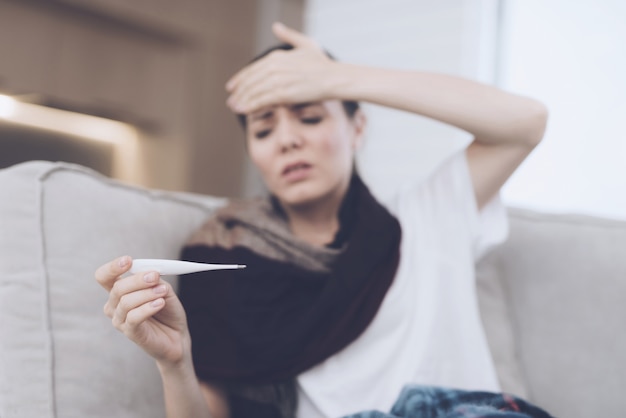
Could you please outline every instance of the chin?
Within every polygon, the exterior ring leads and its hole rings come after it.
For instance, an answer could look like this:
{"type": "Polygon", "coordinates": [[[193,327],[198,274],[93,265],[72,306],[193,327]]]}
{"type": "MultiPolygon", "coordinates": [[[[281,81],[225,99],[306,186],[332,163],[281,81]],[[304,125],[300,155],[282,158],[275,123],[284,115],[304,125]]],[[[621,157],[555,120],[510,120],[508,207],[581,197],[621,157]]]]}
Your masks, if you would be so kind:
{"type": "Polygon", "coordinates": [[[287,195],[280,198],[283,204],[293,207],[303,207],[308,206],[317,202],[321,199],[322,196],[318,194],[306,194],[302,193],[297,195],[287,195]]]}
{"type": "Polygon", "coordinates": [[[276,195],[283,204],[293,207],[298,207],[307,206],[315,203],[322,199],[327,193],[312,184],[297,184],[288,188],[288,190],[283,190],[282,193],[276,193],[276,195]]]}

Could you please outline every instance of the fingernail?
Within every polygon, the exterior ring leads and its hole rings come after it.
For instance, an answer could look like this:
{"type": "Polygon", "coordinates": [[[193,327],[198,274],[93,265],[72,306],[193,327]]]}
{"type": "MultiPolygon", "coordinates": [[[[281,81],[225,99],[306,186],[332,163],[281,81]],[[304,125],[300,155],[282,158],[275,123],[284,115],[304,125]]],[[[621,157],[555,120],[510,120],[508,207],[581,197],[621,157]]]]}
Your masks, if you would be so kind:
{"type": "Polygon", "coordinates": [[[156,273],[150,272],[150,273],[145,274],[143,278],[146,283],[152,283],[156,282],[157,278],[157,277],[156,273]]]}
{"type": "Polygon", "coordinates": [[[153,307],[158,307],[164,304],[164,299],[160,298],[155,300],[149,303],[153,307]]]}
{"type": "Polygon", "coordinates": [[[127,256],[123,256],[123,257],[119,259],[118,264],[120,268],[123,268],[127,266],[130,260],[131,259],[127,256]]]}
{"type": "Polygon", "coordinates": [[[166,292],[166,286],[164,285],[161,285],[154,287],[153,290],[156,294],[162,294],[166,292]]]}

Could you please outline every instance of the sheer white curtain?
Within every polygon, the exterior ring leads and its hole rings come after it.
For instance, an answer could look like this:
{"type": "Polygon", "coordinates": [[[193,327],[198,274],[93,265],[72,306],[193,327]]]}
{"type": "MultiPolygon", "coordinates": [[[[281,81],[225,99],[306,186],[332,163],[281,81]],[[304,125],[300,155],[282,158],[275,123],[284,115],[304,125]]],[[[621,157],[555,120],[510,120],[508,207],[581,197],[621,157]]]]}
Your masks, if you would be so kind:
{"type": "MultiPolygon", "coordinates": [[[[492,82],[495,52],[496,2],[487,0],[308,0],[305,18],[305,31],[316,39],[342,61],[375,66],[442,72],[492,82]]],[[[364,148],[358,159],[359,169],[374,192],[382,197],[392,192],[403,178],[417,179],[425,175],[450,153],[464,146],[469,140],[468,135],[451,127],[409,114],[375,106],[364,106],[369,122],[364,148]]]]}
{"type": "MultiPolygon", "coordinates": [[[[551,115],[545,140],[505,186],[503,196],[506,204],[556,212],[574,212],[621,218],[626,218],[626,130],[622,122],[626,116],[626,3],[622,0],[598,0],[593,2],[577,0],[308,0],[305,19],[305,30],[343,60],[363,64],[445,72],[499,85],[505,89],[538,98],[548,105],[551,115]]],[[[370,106],[366,108],[370,123],[366,145],[359,159],[361,170],[374,191],[381,195],[392,190],[402,176],[418,177],[425,174],[444,157],[466,143],[469,138],[463,133],[437,123],[399,112],[370,106]]]]}
{"type": "Polygon", "coordinates": [[[558,212],[577,212],[626,219],[626,74],[626,3],[622,0],[597,0],[592,2],[579,0],[507,0],[503,7],[498,84],[507,89],[539,98],[547,104],[550,110],[550,119],[544,142],[505,186],[503,193],[504,199],[511,204],[558,212]]]}

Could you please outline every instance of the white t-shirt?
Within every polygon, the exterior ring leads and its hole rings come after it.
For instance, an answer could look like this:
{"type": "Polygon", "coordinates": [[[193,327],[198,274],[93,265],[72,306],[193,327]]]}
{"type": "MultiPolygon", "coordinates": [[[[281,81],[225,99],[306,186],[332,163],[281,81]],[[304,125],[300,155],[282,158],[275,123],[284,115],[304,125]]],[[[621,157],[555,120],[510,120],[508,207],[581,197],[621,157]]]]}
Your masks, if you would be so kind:
{"type": "Polygon", "coordinates": [[[491,246],[505,240],[508,231],[505,211],[497,197],[478,212],[465,152],[460,152],[447,160],[431,175],[420,183],[406,186],[385,206],[401,223],[402,233],[400,263],[394,280],[376,316],[364,333],[347,347],[313,368],[298,376],[298,418],[334,418],[366,410],[390,411],[404,384],[412,383],[465,389],[497,391],[499,386],[480,317],[475,284],[475,260],[491,246]]]}

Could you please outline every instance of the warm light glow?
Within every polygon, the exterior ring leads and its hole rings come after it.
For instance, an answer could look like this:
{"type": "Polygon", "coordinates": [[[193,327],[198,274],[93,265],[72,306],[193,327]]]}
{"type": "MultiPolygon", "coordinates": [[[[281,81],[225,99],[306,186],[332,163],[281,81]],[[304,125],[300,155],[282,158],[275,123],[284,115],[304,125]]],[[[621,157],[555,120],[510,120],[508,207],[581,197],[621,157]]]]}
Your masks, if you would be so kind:
{"type": "Polygon", "coordinates": [[[139,185],[146,185],[144,161],[142,157],[142,144],[140,132],[131,125],[114,120],[27,103],[6,95],[0,95],[0,125],[3,120],[10,124],[55,132],[71,136],[75,138],[90,141],[99,141],[111,144],[113,150],[112,177],[120,180],[139,185]]]}
{"type": "Polygon", "coordinates": [[[58,132],[82,138],[106,142],[114,144],[122,144],[135,141],[138,135],[136,129],[130,125],[120,122],[108,119],[31,104],[18,101],[8,96],[0,95],[0,117],[12,123],[58,132]]]}
{"type": "Polygon", "coordinates": [[[0,118],[10,119],[14,115],[17,103],[16,100],[8,96],[0,95],[0,118]]]}

